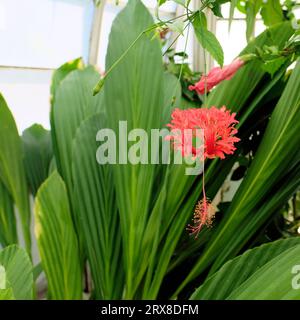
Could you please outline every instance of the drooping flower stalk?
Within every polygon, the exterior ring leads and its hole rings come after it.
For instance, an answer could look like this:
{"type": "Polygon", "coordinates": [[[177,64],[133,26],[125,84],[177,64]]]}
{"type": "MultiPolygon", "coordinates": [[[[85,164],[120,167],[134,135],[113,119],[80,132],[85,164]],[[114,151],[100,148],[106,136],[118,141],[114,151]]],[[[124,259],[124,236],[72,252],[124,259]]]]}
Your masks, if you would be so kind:
{"type": "Polygon", "coordinates": [[[189,234],[195,235],[195,239],[199,237],[198,236],[201,230],[204,225],[209,226],[211,226],[215,213],[215,209],[213,205],[206,196],[205,187],[205,174],[203,169],[202,178],[202,190],[203,196],[202,200],[198,201],[194,211],[193,221],[193,225],[189,224],[186,229],[191,233],[189,234]]]}

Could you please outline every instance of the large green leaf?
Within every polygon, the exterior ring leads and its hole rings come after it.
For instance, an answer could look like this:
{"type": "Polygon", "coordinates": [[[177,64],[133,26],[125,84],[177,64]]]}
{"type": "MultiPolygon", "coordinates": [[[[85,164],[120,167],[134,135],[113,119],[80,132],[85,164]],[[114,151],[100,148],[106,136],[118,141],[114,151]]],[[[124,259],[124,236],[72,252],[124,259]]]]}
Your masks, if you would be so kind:
{"type": "Polygon", "coordinates": [[[0,178],[8,191],[11,194],[20,215],[25,242],[28,253],[30,254],[31,250],[30,221],[30,209],[28,193],[24,167],[23,160],[23,155],[21,142],[14,119],[2,95],[0,93],[0,178]]]}
{"type": "Polygon", "coordinates": [[[245,217],[240,224],[240,228],[244,231],[239,233],[239,236],[234,239],[231,239],[229,246],[223,246],[230,251],[226,255],[220,254],[220,261],[218,257],[210,271],[210,275],[212,273],[222,265],[222,261],[225,261],[230,258],[235,256],[247,243],[256,232],[261,229],[263,225],[267,225],[272,217],[277,214],[282,207],[293,195],[300,185],[300,162],[290,170],[287,169],[287,173],[281,176],[280,180],[272,186],[269,186],[265,199],[258,204],[260,207],[255,210],[255,215],[251,214],[245,217]]]}
{"type": "Polygon", "coordinates": [[[59,156],[58,155],[59,151],[58,150],[57,141],[55,131],[55,125],[53,117],[53,106],[56,93],[60,85],[65,78],[72,72],[78,70],[82,70],[84,67],[83,59],[79,58],[74,60],[73,60],[66,63],[61,66],[56,70],[53,72],[50,90],[51,96],[51,110],[50,114],[51,130],[52,142],[55,155],[59,156]]]}
{"type": "MultiPolygon", "coordinates": [[[[209,300],[222,300],[227,298],[238,288],[242,286],[248,294],[251,294],[248,289],[249,281],[247,286],[243,284],[256,273],[261,271],[263,267],[271,261],[285,252],[294,247],[298,247],[299,251],[300,239],[298,238],[290,238],[292,239],[280,240],[266,244],[256,248],[246,251],[243,255],[239,256],[234,259],[227,262],[224,266],[205,281],[203,285],[198,288],[192,296],[191,299],[209,300]]],[[[264,284],[257,293],[258,295],[262,291],[267,292],[265,284],[270,283],[265,281],[264,284]]],[[[256,293],[252,292],[254,300],[256,297],[256,293]]],[[[292,271],[288,268],[287,272],[288,274],[292,271]]],[[[278,278],[274,281],[278,284],[278,278]]],[[[273,292],[274,295],[279,293],[273,292]]]]}
{"type": "MultiPolygon", "coordinates": [[[[157,39],[151,40],[144,34],[126,56],[111,73],[105,81],[104,90],[105,105],[108,117],[107,125],[117,133],[117,144],[123,142],[118,140],[119,130],[119,120],[126,120],[128,131],[134,128],[142,128],[150,135],[151,128],[160,128],[161,124],[164,97],[162,85],[163,77],[162,57],[160,45],[157,39]]],[[[135,293],[143,275],[140,269],[143,239],[151,204],[152,191],[155,174],[155,166],[150,164],[138,164],[134,165],[129,164],[118,164],[113,166],[113,175],[119,209],[123,241],[124,259],[126,278],[126,298],[132,298],[135,293]]],[[[151,15],[140,1],[131,0],[125,8],[114,21],[111,31],[106,62],[106,70],[110,67],[142,32],[153,23],[151,15]]],[[[153,241],[149,241],[148,252],[152,252],[153,241]]],[[[152,235],[153,239],[158,235],[155,231],[152,235]]]]}
{"type": "Polygon", "coordinates": [[[297,245],[279,255],[270,261],[259,270],[253,274],[250,278],[232,292],[226,299],[231,300],[299,300],[300,296],[299,291],[293,285],[295,275],[293,271],[295,266],[299,265],[300,246],[297,245]]]}
{"type": "Polygon", "coordinates": [[[78,130],[73,145],[73,176],[75,193],[74,198],[76,210],[82,225],[84,243],[92,275],[94,287],[94,292],[93,296],[97,299],[118,299],[122,298],[124,278],[124,273],[121,265],[117,262],[122,259],[121,250],[121,238],[118,214],[115,199],[114,186],[112,182],[112,169],[107,165],[101,165],[96,162],[95,156],[97,152],[97,146],[96,137],[98,130],[104,128],[104,114],[98,114],[84,121],[78,130]]]}
{"type": "Polygon", "coordinates": [[[18,241],[16,226],[16,220],[14,211],[14,207],[12,198],[3,183],[0,180],[0,243],[4,246],[11,244],[17,243],[18,241]]]}
{"type": "Polygon", "coordinates": [[[102,93],[93,98],[92,89],[99,76],[94,67],[90,66],[82,70],[76,70],[69,73],[60,84],[56,90],[55,98],[51,111],[51,124],[52,138],[57,169],[65,181],[70,201],[70,205],[73,219],[74,219],[76,231],[79,238],[80,252],[83,245],[81,238],[80,223],[74,213],[73,202],[72,162],[72,145],[76,132],[82,121],[91,115],[97,112],[101,106],[102,93]]]}
{"type": "Polygon", "coordinates": [[[77,129],[83,120],[89,116],[97,112],[101,98],[101,94],[95,97],[92,96],[92,89],[99,76],[96,70],[92,67],[88,67],[82,70],[77,70],[68,74],[60,84],[56,91],[54,102],[52,109],[51,125],[56,143],[55,153],[57,165],[60,172],[66,183],[69,193],[72,189],[71,167],[72,159],[72,143],[77,129]]]}
{"type": "Polygon", "coordinates": [[[81,299],[82,295],[82,286],[81,265],[79,255],[78,243],[71,216],[65,184],[56,171],[42,184],[37,194],[35,208],[35,221],[36,219],[35,232],[43,267],[48,281],[48,293],[50,299],[81,299]]]}
{"type": "Polygon", "coordinates": [[[33,195],[36,195],[37,191],[39,187],[44,181],[48,176],[49,168],[52,157],[53,157],[51,139],[51,135],[49,131],[44,129],[41,125],[35,124],[23,132],[22,136],[24,151],[24,159],[25,169],[30,189],[33,195]]]}
{"type": "Polygon", "coordinates": [[[203,48],[206,49],[217,62],[220,66],[222,66],[224,61],[224,55],[223,50],[219,42],[214,34],[207,29],[207,25],[206,20],[204,13],[199,13],[201,14],[197,15],[193,21],[193,25],[195,32],[197,38],[203,48]]]}
{"type": "Polygon", "coordinates": [[[29,300],[33,298],[33,282],[32,265],[29,257],[25,250],[20,248],[15,245],[11,245],[0,251],[0,264],[5,268],[6,288],[0,291],[0,299],[10,299],[25,300],[29,300]]]}

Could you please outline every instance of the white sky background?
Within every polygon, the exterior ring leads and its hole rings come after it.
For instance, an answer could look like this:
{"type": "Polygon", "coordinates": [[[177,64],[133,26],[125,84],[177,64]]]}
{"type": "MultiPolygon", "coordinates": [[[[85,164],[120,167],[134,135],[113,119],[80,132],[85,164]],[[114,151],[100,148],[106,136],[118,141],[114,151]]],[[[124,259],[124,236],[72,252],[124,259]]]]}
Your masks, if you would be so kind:
{"type": "MultiPolygon", "coordinates": [[[[0,58],[0,90],[7,102],[15,118],[20,133],[34,123],[39,123],[49,130],[50,85],[52,70],[65,62],[81,56],[87,61],[91,28],[93,15],[93,7],[92,0],[0,0],[0,39],[1,43],[0,58]]],[[[245,23],[241,21],[234,21],[229,35],[227,21],[218,21],[216,34],[225,51],[225,63],[229,63],[240,51],[246,45],[245,34],[245,23]]],[[[110,28],[114,18],[124,5],[116,6],[114,1],[108,1],[105,7],[101,29],[98,62],[99,69],[104,70],[105,56],[110,28]]],[[[167,13],[174,12],[175,6],[174,2],[168,2],[161,8],[167,13]]],[[[144,0],[143,2],[150,8],[155,8],[156,0],[144,0]]],[[[177,46],[179,51],[184,48],[185,39],[181,38],[177,46]]],[[[257,22],[256,35],[264,28],[261,22],[257,22]]],[[[188,42],[188,53],[192,58],[192,41],[188,42]]],[[[227,8],[225,7],[225,17],[227,8]]]]}

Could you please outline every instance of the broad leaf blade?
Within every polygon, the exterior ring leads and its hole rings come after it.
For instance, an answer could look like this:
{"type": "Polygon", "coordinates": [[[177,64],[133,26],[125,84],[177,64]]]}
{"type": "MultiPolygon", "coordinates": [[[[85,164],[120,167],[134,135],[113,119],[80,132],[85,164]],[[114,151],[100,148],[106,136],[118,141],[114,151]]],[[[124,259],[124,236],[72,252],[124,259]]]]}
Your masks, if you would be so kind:
{"type": "Polygon", "coordinates": [[[231,293],[227,298],[229,300],[300,300],[299,291],[293,288],[293,268],[299,264],[300,244],[285,251],[270,261],[255,273],[246,281],[231,293]]]}
{"type": "Polygon", "coordinates": [[[209,300],[224,300],[236,289],[246,281],[256,272],[273,259],[289,249],[300,245],[300,240],[297,238],[290,238],[292,239],[280,240],[266,244],[256,248],[246,251],[243,255],[239,256],[234,259],[229,261],[218,271],[206,280],[202,286],[198,288],[192,296],[191,299],[209,300]]]}
{"type": "Polygon", "coordinates": [[[0,241],[3,246],[6,246],[12,244],[16,244],[18,241],[16,226],[16,220],[14,211],[14,207],[13,200],[11,196],[2,182],[0,180],[0,237],[0,241]]]}
{"type": "Polygon", "coordinates": [[[81,299],[82,295],[82,288],[81,265],[79,255],[78,243],[71,216],[65,184],[56,171],[42,184],[37,195],[35,207],[35,220],[36,218],[35,232],[42,263],[48,282],[48,290],[49,298],[57,300],[67,299],[81,299]]]}
{"type": "MultiPolygon", "coordinates": [[[[134,128],[144,129],[149,135],[152,128],[160,128],[161,124],[163,105],[163,92],[161,85],[163,78],[162,56],[160,45],[157,39],[151,40],[144,34],[107,78],[104,87],[105,104],[108,117],[107,125],[114,130],[118,138],[119,134],[119,120],[126,120],[128,131],[134,128]]],[[[137,276],[140,270],[141,258],[141,246],[151,204],[152,190],[156,171],[154,165],[148,164],[141,164],[133,165],[128,163],[124,165],[112,165],[123,238],[123,244],[126,278],[126,298],[133,297],[143,275],[137,276]]],[[[147,28],[154,24],[151,15],[140,1],[131,0],[125,8],[114,21],[111,31],[106,62],[107,70],[126,50],[139,35],[147,28]],[[123,33],[126,28],[127,32],[123,33]]],[[[117,144],[122,144],[117,138],[117,144]]],[[[153,237],[157,236],[154,232],[153,237]]]]}
{"type": "Polygon", "coordinates": [[[72,142],[75,136],[77,129],[83,120],[89,116],[97,112],[101,95],[94,97],[92,95],[92,89],[99,76],[95,69],[93,67],[89,67],[83,70],[77,70],[72,72],[67,76],[64,79],[58,88],[56,92],[54,103],[52,109],[52,120],[51,125],[56,142],[55,155],[59,170],[66,183],[69,193],[72,189],[71,167],[72,159],[72,142]]]}
{"type": "Polygon", "coordinates": [[[41,125],[35,124],[23,132],[22,136],[24,152],[24,159],[25,169],[31,192],[35,196],[40,185],[45,181],[48,176],[49,168],[51,160],[53,156],[52,150],[51,135],[49,131],[44,129],[41,125]]]}
{"type": "Polygon", "coordinates": [[[124,278],[122,267],[118,262],[122,258],[121,251],[121,241],[119,221],[115,198],[114,187],[112,180],[112,169],[107,165],[102,165],[96,162],[97,146],[96,137],[99,130],[105,128],[104,114],[98,114],[84,121],[78,130],[73,145],[73,164],[74,198],[77,216],[81,222],[85,247],[92,275],[94,287],[93,295],[97,299],[121,299],[123,290],[124,278]]]}
{"type": "Polygon", "coordinates": [[[266,26],[271,26],[280,22],[284,21],[284,18],[282,8],[280,1],[281,0],[273,0],[271,1],[263,1],[263,5],[261,11],[261,15],[266,26]]]}
{"type": "Polygon", "coordinates": [[[219,42],[214,34],[207,29],[206,23],[201,22],[205,18],[201,15],[197,15],[193,22],[193,24],[196,36],[202,47],[207,50],[220,66],[223,66],[224,59],[224,55],[223,50],[219,42]]]}

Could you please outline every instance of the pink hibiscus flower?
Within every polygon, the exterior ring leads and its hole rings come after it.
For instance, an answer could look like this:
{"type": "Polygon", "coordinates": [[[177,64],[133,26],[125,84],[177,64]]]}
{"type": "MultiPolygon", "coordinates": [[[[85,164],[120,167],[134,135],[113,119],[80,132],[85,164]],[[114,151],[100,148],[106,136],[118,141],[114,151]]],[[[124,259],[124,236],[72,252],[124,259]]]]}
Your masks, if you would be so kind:
{"type": "Polygon", "coordinates": [[[212,159],[217,157],[224,159],[226,154],[232,154],[236,150],[234,143],[239,141],[240,139],[235,136],[237,129],[233,126],[239,122],[235,118],[236,113],[230,114],[230,110],[227,110],[225,106],[219,109],[213,106],[209,109],[205,108],[194,108],[183,110],[177,109],[173,110],[171,123],[166,125],[172,129],[171,134],[165,138],[169,140],[172,140],[174,149],[181,151],[183,156],[191,156],[195,157],[199,156],[203,153],[204,160],[208,158],[212,159]],[[193,143],[193,137],[196,137],[198,133],[196,129],[203,129],[204,139],[204,144],[197,148],[193,143]],[[188,133],[191,137],[185,137],[188,133]]]}
{"type": "MultiPolygon", "coordinates": [[[[168,125],[172,130],[170,134],[165,138],[172,141],[174,149],[181,152],[183,156],[200,157],[201,160],[217,158],[224,159],[226,154],[233,154],[236,148],[233,144],[241,140],[235,136],[238,132],[235,126],[238,122],[235,118],[236,114],[232,113],[224,106],[219,109],[213,106],[209,109],[205,108],[194,108],[183,110],[175,109],[171,115],[172,119],[168,125]],[[200,133],[197,129],[202,129],[204,141],[201,146],[194,146],[195,137],[200,133]]],[[[203,173],[203,181],[202,185],[203,193],[203,199],[199,201],[195,208],[193,221],[194,225],[188,225],[187,230],[197,238],[204,225],[210,226],[215,213],[215,209],[206,196],[204,178],[204,171],[203,173]]]]}

